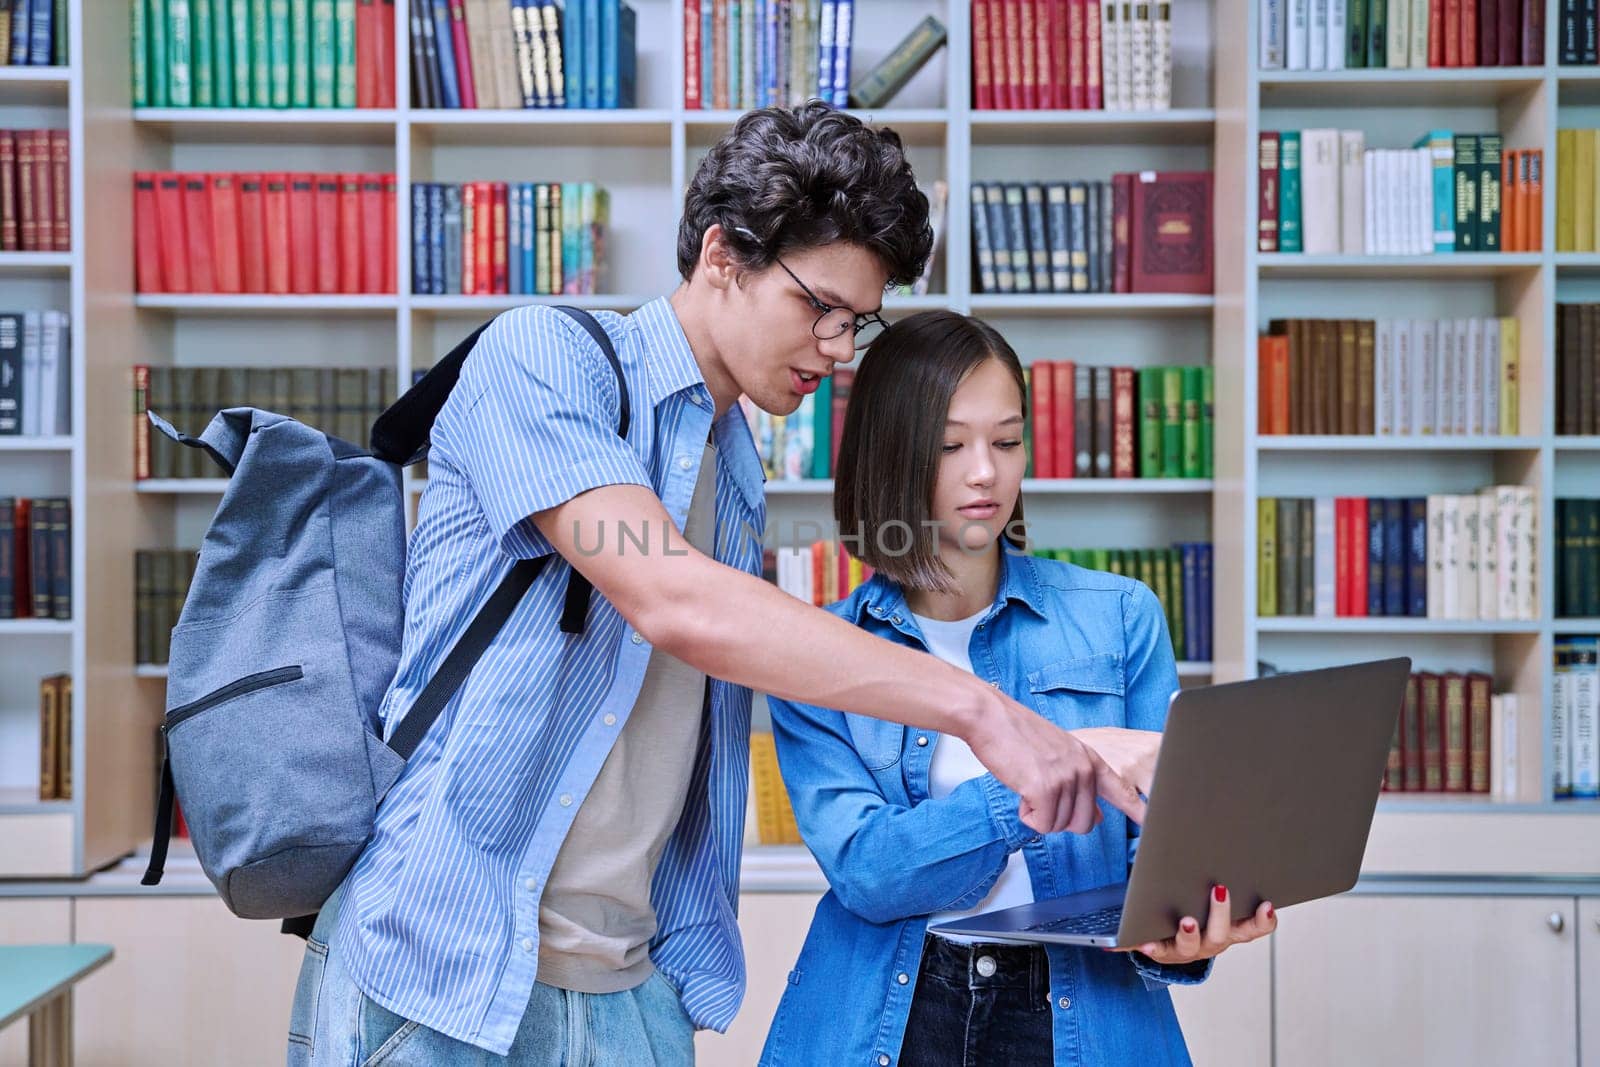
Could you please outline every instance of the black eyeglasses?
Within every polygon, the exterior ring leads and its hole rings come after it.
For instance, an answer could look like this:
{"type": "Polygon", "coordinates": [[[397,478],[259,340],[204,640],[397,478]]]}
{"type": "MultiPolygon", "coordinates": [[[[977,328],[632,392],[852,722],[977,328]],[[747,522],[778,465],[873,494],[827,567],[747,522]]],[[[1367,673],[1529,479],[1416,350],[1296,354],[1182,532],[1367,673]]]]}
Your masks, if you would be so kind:
{"type": "Polygon", "coordinates": [[[781,259],[774,257],[777,262],[805,294],[811,306],[819,313],[812,325],[812,334],[819,340],[831,340],[852,331],[854,336],[854,347],[859,350],[868,347],[872,342],[890,324],[877,313],[857,313],[851,309],[830,305],[821,300],[781,259]]]}

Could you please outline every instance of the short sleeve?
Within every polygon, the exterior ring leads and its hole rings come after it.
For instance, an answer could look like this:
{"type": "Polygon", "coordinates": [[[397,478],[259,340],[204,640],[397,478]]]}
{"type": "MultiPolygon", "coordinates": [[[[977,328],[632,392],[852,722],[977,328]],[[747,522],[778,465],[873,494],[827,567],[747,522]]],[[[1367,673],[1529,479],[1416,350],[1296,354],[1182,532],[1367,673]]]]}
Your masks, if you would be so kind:
{"type": "Polygon", "coordinates": [[[508,555],[533,559],[551,552],[550,544],[529,520],[531,516],[600,486],[621,484],[652,485],[638,454],[616,433],[619,408],[618,386],[606,356],[582,328],[551,308],[529,307],[502,314],[485,330],[465,362],[459,383],[435,426],[434,443],[439,456],[464,474],[479,500],[488,521],[508,555]]]}

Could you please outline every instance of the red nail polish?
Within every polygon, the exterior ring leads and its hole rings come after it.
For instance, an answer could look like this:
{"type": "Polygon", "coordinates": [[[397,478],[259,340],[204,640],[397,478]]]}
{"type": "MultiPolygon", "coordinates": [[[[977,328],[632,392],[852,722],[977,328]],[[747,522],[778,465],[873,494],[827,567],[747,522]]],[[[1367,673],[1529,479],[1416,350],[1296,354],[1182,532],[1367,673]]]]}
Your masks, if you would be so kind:
{"type": "Polygon", "coordinates": [[[1270,905],[1268,905],[1266,913],[1269,920],[1275,919],[1275,909],[1270,905]]]}
{"type": "Polygon", "coordinates": [[[1197,929],[1197,924],[1192,920],[1185,919],[1181,925],[1185,933],[1194,933],[1197,929]]]}
{"type": "Polygon", "coordinates": [[[1214,897],[1217,903],[1221,903],[1225,902],[1227,897],[1227,888],[1223,885],[1219,884],[1214,889],[1214,897]]]}

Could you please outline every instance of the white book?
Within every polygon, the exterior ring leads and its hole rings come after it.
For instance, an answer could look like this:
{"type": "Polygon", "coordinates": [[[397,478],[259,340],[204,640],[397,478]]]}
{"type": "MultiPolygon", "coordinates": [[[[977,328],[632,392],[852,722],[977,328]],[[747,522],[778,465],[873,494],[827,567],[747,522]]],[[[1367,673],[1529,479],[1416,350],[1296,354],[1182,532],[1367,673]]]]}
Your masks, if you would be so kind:
{"type": "Polygon", "coordinates": [[[1489,767],[1490,771],[1490,796],[1497,799],[1507,799],[1505,781],[1505,766],[1503,740],[1505,733],[1504,700],[1501,694],[1491,694],[1489,729],[1490,753],[1489,767]]]}
{"type": "Polygon", "coordinates": [[[1569,744],[1572,754],[1571,792],[1574,797],[1587,798],[1600,797],[1600,679],[1597,675],[1597,639],[1593,637],[1571,639],[1572,648],[1569,697],[1571,734],[1569,744]]]}
{"type": "Polygon", "coordinates": [[[1490,435],[1498,434],[1500,429],[1500,409],[1502,324],[1498,318],[1484,320],[1483,373],[1482,433],[1490,435]]]}
{"type": "Polygon", "coordinates": [[[1327,70],[1341,70],[1346,68],[1346,44],[1348,31],[1347,8],[1347,0],[1329,0],[1327,32],[1327,70]]]}
{"type": "Polygon", "coordinates": [[[1371,253],[1377,255],[1390,255],[1389,240],[1391,229],[1390,207],[1392,200],[1388,183],[1388,150],[1373,150],[1373,174],[1367,188],[1367,196],[1373,205],[1374,217],[1374,237],[1371,253]]]}
{"type": "Polygon", "coordinates": [[[1329,0],[1311,0],[1308,39],[1307,69],[1319,71],[1328,69],[1328,60],[1329,0]]]}
{"type": "Polygon", "coordinates": [[[1428,65],[1430,7],[1429,0],[1411,0],[1410,25],[1409,66],[1418,69],[1425,69],[1428,65]]]}
{"type": "Polygon", "coordinates": [[[1416,255],[1432,254],[1435,250],[1433,232],[1433,167],[1431,151],[1424,149],[1412,149],[1416,189],[1415,205],[1416,215],[1415,223],[1417,238],[1416,255]]]}
{"type": "Polygon", "coordinates": [[[1467,620],[1477,619],[1479,615],[1480,561],[1482,553],[1479,522],[1481,509],[1479,499],[1476,495],[1458,497],[1460,511],[1459,534],[1459,568],[1457,574],[1456,612],[1452,617],[1467,620]]]}
{"type": "Polygon", "coordinates": [[[1122,30],[1121,17],[1122,0],[1104,0],[1102,7],[1101,30],[1101,78],[1104,111],[1124,111],[1130,109],[1121,92],[1121,83],[1124,77],[1120,62],[1122,30]]]}
{"type": "Polygon", "coordinates": [[[1472,320],[1458,319],[1454,321],[1456,347],[1455,351],[1454,390],[1452,401],[1452,432],[1459,435],[1468,434],[1470,425],[1469,416],[1470,404],[1469,397],[1471,370],[1475,361],[1472,356],[1470,330],[1472,320]]]}
{"type": "Polygon", "coordinates": [[[1454,495],[1443,495],[1441,499],[1441,548],[1442,564],[1439,575],[1442,585],[1440,619],[1455,620],[1462,617],[1460,609],[1464,545],[1461,498],[1454,495]]]}
{"type": "Polygon", "coordinates": [[[1152,82],[1152,107],[1156,110],[1169,110],[1171,106],[1172,72],[1172,36],[1171,3],[1166,0],[1151,5],[1153,15],[1151,72],[1152,82]]]}
{"type": "Polygon", "coordinates": [[[1309,27],[1311,15],[1311,0],[1287,0],[1288,14],[1287,55],[1287,69],[1291,71],[1307,70],[1309,59],[1309,27]]]}
{"type": "Polygon", "coordinates": [[[1445,619],[1444,593],[1446,572],[1444,527],[1445,517],[1445,497],[1441,495],[1432,495],[1427,498],[1426,508],[1427,522],[1427,617],[1431,619],[1445,619]]]}
{"type": "Polygon", "coordinates": [[[1120,29],[1117,40],[1117,83],[1119,106],[1122,110],[1134,110],[1134,79],[1135,5],[1129,0],[1120,0],[1117,19],[1120,29]]]}
{"type": "Polygon", "coordinates": [[[1408,254],[1415,255],[1427,254],[1430,250],[1431,232],[1424,208],[1429,187],[1424,177],[1427,172],[1423,158],[1415,149],[1403,151],[1402,156],[1405,167],[1405,184],[1407,192],[1407,216],[1408,254]]]}
{"type": "Polygon", "coordinates": [[[1494,486],[1497,545],[1497,595],[1496,618],[1504,620],[1517,619],[1518,584],[1521,578],[1517,557],[1520,537],[1520,518],[1516,503],[1516,489],[1512,486],[1494,486]]]}
{"type": "Polygon", "coordinates": [[[1396,361],[1396,334],[1405,332],[1405,320],[1378,319],[1375,325],[1374,372],[1375,393],[1374,418],[1374,432],[1378,435],[1392,435],[1394,431],[1393,423],[1394,401],[1394,365],[1396,361]]]}
{"type": "Polygon", "coordinates": [[[1553,795],[1558,798],[1570,795],[1572,766],[1569,744],[1571,725],[1568,676],[1569,672],[1570,647],[1566,641],[1558,640],[1555,645],[1555,664],[1552,680],[1552,695],[1550,721],[1550,740],[1551,762],[1548,775],[1553,795]]]}
{"type": "Polygon", "coordinates": [[[1438,391],[1438,367],[1439,323],[1435,320],[1419,320],[1418,342],[1414,349],[1415,365],[1412,376],[1413,391],[1411,398],[1413,432],[1419,435],[1432,435],[1437,433],[1436,405],[1435,398],[1438,391]]]}
{"type": "Polygon", "coordinates": [[[1314,536],[1313,570],[1314,574],[1314,613],[1316,617],[1334,617],[1337,613],[1337,532],[1335,499],[1331,497],[1316,497],[1313,504],[1314,536]]]}
{"type": "Polygon", "coordinates": [[[56,311],[44,311],[41,316],[39,372],[39,388],[37,396],[38,420],[38,432],[44,436],[52,436],[66,432],[58,424],[59,407],[62,397],[61,378],[65,369],[61,341],[61,325],[56,311]]]}
{"type": "Polygon", "coordinates": [[[1301,130],[1301,194],[1303,251],[1309,255],[1337,254],[1340,250],[1340,147],[1339,130],[1322,128],[1301,130]]]}
{"type": "Polygon", "coordinates": [[[1536,491],[1532,487],[1516,486],[1515,490],[1520,540],[1516,547],[1520,581],[1517,586],[1518,597],[1516,619],[1530,621],[1537,620],[1540,577],[1538,558],[1538,543],[1539,529],[1536,491]]]}
{"type": "Polygon", "coordinates": [[[1463,413],[1463,433],[1481,435],[1484,431],[1483,419],[1485,383],[1483,379],[1484,361],[1483,352],[1485,343],[1483,320],[1475,318],[1466,321],[1468,343],[1464,359],[1466,386],[1465,395],[1466,407],[1463,413]]]}
{"type": "Polygon", "coordinates": [[[1414,349],[1419,340],[1419,320],[1397,320],[1395,324],[1395,348],[1391,366],[1391,401],[1390,432],[1396,435],[1410,435],[1414,433],[1412,417],[1411,392],[1413,387],[1412,370],[1415,360],[1414,349]]]}
{"type": "Polygon", "coordinates": [[[1490,487],[1480,491],[1478,495],[1479,551],[1477,607],[1476,617],[1485,620],[1498,619],[1498,591],[1499,543],[1498,515],[1494,489],[1490,487]]]}
{"type": "Polygon", "coordinates": [[[1388,0],[1387,23],[1386,66],[1391,69],[1402,69],[1408,66],[1410,35],[1409,13],[1410,9],[1410,0],[1388,0]]]}
{"type": "Polygon", "coordinates": [[[1151,3],[1142,0],[1133,7],[1133,17],[1131,23],[1131,108],[1136,111],[1149,111],[1152,106],[1151,50],[1152,42],[1151,3]]]}
{"type": "Polygon", "coordinates": [[[22,358],[21,434],[25,436],[37,436],[40,432],[41,418],[40,401],[42,390],[42,319],[40,311],[25,311],[23,315],[22,344],[22,358]]]}
{"type": "Polygon", "coordinates": [[[1342,130],[1340,134],[1340,209],[1341,226],[1340,249],[1345,254],[1361,254],[1365,252],[1365,154],[1364,132],[1360,130],[1342,130]]]}
{"type": "Polygon", "coordinates": [[[1287,6],[1285,0],[1261,0],[1260,13],[1261,20],[1259,28],[1260,44],[1259,68],[1264,71],[1285,69],[1285,42],[1287,6]]]}
{"type": "Polygon", "coordinates": [[[1434,406],[1434,423],[1437,434],[1447,435],[1454,433],[1454,411],[1455,377],[1458,366],[1455,353],[1457,336],[1453,320],[1440,320],[1439,327],[1438,365],[1434,406]]]}
{"type": "Polygon", "coordinates": [[[1521,779],[1519,734],[1521,727],[1518,694],[1508,693],[1499,697],[1501,708],[1501,730],[1495,736],[1502,779],[1502,797],[1507,800],[1518,800],[1521,787],[1521,779]]]}
{"type": "Polygon", "coordinates": [[[1366,150],[1363,154],[1363,252],[1369,256],[1378,254],[1377,227],[1377,164],[1378,152],[1374,150],[1366,150]]]}

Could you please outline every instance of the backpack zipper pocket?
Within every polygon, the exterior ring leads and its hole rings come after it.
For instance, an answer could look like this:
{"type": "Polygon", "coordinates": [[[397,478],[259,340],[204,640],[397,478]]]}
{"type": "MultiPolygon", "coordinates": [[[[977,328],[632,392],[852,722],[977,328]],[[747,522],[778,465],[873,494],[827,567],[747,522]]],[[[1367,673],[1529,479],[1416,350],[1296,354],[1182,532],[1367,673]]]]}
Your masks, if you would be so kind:
{"type": "Polygon", "coordinates": [[[298,680],[303,677],[303,669],[299,666],[289,666],[256,673],[237,680],[205,696],[169,712],[162,727],[163,732],[168,732],[183,722],[217,705],[262,689],[298,680]]]}

